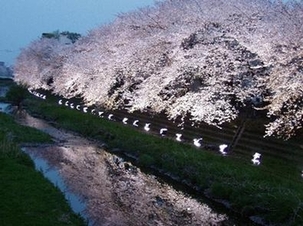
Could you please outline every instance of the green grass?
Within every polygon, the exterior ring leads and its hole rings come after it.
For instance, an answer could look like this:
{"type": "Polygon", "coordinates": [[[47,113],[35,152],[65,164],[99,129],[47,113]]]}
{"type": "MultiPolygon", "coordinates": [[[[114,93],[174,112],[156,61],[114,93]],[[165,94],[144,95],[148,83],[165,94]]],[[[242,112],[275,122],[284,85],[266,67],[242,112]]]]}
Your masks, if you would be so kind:
{"type": "Polygon", "coordinates": [[[52,183],[43,177],[41,173],[35,170],[34,165],[30,157],[20,150],[19,144],[25,142],[32,142],[36,143],[51,142],[51,138],[47,135],[34,129],[19,125],[15,123],[12,117],[4,114],[0,112],[0,201],[0,225],[26,225],[30,226],[35,225],[51,226],[56,225],[85,225],[83,219],[72,212],[63,195],[58,188],[54,187],[52,183]]]}
{"type": "Polygon", "coordinates": [[[288,161],[272,156],[265,159],[263,164],[258,167],[252,165],[249,159],[245,159],[234,156],[223,157],[218,154],[208,151],[197,149],[188,144],[181,144],[169,139],[165,139],[150,135],[133,128],[129,126],[125,126],[121,123],[113,122],[99,118],[90,114],[86,114],[60,106],[53,102],[44,102],[36,99],[32,99],[27,101],[28,108],[34,113],[44,117],[46,119],[56,123],[58,126],[75,131],[85,136],[101,140],[107,143],[110,148],[119,148],[138,157],[138,164],[147,167],[154,166],[188,181],[192,183],[192,185],[200,187],[202,191],[207,190],[213,198],[227,200],[231,205],[232,209],[246,216],[261,216],[269,223],[285,225],[303,225],[303,180],[300,176],[297,166],[288,161]]]}
{"type": "Polygon", "coordinates": [[[1,140],[6,139],[13,142],[20,143],[34,142],[39,143],[48,143],[52,142],[51,138],[50,136],[35,129],[17,124],[12,116],[11,116],[1,113],[0,116],[0,136],[1,140]]]}

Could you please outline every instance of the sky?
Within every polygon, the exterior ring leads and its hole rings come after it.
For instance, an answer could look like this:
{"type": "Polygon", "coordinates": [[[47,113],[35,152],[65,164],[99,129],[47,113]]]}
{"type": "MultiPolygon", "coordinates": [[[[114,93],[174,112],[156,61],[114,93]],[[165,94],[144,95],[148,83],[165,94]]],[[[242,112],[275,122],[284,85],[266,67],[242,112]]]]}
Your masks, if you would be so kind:
{"type": "Polygon", "coordinates": [[[16,58],[20,52],[20,49],[27,47],[31,41],[40,38],[42,33],[59,30],[60,32],[65,31],[75,32],[84,35],[90,30],[114,20],[119,13],[131,11],[139,8],[154,4],[154,0],[0,0],[0,61],[4,61],[7,66],[13,65],[16,58]]]}

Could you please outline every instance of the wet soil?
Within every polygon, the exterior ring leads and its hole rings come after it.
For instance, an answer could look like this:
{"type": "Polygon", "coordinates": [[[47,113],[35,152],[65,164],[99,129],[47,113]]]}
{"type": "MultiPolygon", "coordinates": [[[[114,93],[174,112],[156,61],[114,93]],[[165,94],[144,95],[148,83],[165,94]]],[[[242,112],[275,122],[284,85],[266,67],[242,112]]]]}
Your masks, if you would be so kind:
{"type": "Polygon", "coordinates": [[[216,213],[208,206],[194,199],[164,183],[160,183],[155,176],[146,174],[140,171],[140,169],[119,157],[105,151],[96,142],[85,139],[75,134],[57,129],[42,120],[31,117],[27,113],[17,119],[21,124],[34,127],[47,133],[53,137],[54,143],[50,145],[25,145],[28,152],[37,157],[45,159],[51,167],[55,168],[59,172],[70,191],[81,197],[86,206],[85,213],[89,218],[92,225],[141,225],[226,225],[229,218],[225,215],[216,213]]]}

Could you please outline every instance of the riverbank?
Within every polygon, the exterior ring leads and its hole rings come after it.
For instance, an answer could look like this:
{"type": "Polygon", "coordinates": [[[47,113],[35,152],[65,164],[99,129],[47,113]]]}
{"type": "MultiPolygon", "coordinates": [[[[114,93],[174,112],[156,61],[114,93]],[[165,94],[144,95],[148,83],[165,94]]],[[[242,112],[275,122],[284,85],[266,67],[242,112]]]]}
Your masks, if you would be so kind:
{"type": "Polygon", "coordinates": [[[143,221],[147,225],[163,224],[168,225],[233,225],[240,222],[248,225],[249,221],[243,221],[228,213],[228,217],[224,212],[209,207],[208,204],[204,204],[204,200],[192,198],[181,191],[173,188],[165,183],[159,182],[157,176],[142,173],[140,169],[134,166],[128,161],[104,151],[94,142],[86,140],[81,137],[57,129],[49,125],[42,120],[37,119],[30,116],[23,110],[22,113],[15,116],[19,123],[35,128],[44,132],[52,137],[52,144],[31,144],[23,143],[22,146],[25,153],[29,154],[36,164],[36,169],[40,171],[47,177],[52,174],[51,181],[61,189],[73,209],[78,209],[83,217],[86,219],[89,225],[136,225],[141,226],[143,221]],[[79,210],[79,205],[68,198],[70,192],[80,198],[81,206],[79,210]]]}
{"type": "Polygon", "coordinates": [[[60,225],[86,225],[82,218],[72,212],[62,193],[52,184],[42,176],[42,174],[35,170],[33,163],[29,157],[21,151],[19,145],[22,143],[52,143],[51,137],[44,133],[32,128],[22,126],[15,123],[14,119],[10,116],[0,112],[0,195],[1,205],[0,212],[0,225],[43,225],[47,226],[60,225]]]}
{"type": "Polygon", "coordinates": [[[81,197],[86,206],[85,212],[89,217],[91,225],[134,225],[141,226],[143,221],[145,225],[231,225],[233,224],[225,214],[216,213],[208,206],[199,202],[194,199],[164,183],[160,183],[155,176],[144,174],[141,170],[130,163],[117,156],[104,151],[96,142],[88,140],[71,133],[62,130],[58,130],[41,120],[40,120],[27,115],[19,119],[19,122],[25,125],[32,126],[47,133],[53,137],[54,144],[46,146],[27,146],[26,151],[32,155],[46,160],[51,167],[58,170],[63,178],[69,190],[81,197]]]}
{"type": "Polygon", "coordinates": [[[233,156],[221,156],[212,152],[195,148],[188,144],[181,144],[168,139],[151,136],[117,122],[113,122],[99,118],[90,114],[86,114],[60,106],[51,101],[43,101],[36,99],[32,99],[27,102],[27,106],[33,113],[50,121],[57,126],[72,130],[84,136],[99,140],[107,144],[103,146],[108,148],[111,151],[116,151],[131,156],[138,161],[134,163],[142,166],[155,168],[161,172],[189,185],[197,189],[202,194],[206,193],[210,197],[215,200],[219,200],[233,210],[252,219],[264,224],[286,225],[299,225],[302,221],[302,202],[303,198],[302,189],[302,180],[299,169],[290,162],[285,161],[271,157],[267,161],[268,165],[266,164],[257,167],[238,158],[233,156]]]}

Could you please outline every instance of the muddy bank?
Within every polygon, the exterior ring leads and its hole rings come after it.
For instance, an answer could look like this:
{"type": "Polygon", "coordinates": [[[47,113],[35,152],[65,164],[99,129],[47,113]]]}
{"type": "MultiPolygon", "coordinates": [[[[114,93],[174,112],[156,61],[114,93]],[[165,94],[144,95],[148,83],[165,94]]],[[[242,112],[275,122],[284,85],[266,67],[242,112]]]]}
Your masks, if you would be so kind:
{"type": "Polygon", "coordinates": [[[58,130],[41,120],[37,119],[25,114],[17,120],[24,125],[31,126],[50,134],[54,139],[54,144],[45,146],[27,146],[26,149],[33,155],[45,159],[51,167],[55,168],[59,172],[70,191],[80,196],[86,205],[85,213],[89,218],[93,225],[149,225],[230,225],[227,215],[216,213],[206,205],[201,203],[166,184],[160,183],[155,176],[145,174],[138,168],[118,157],[107,152],[100,148],[98,144],[73,134],[58,130]]]}

